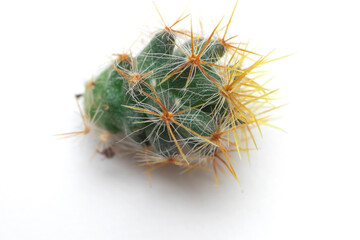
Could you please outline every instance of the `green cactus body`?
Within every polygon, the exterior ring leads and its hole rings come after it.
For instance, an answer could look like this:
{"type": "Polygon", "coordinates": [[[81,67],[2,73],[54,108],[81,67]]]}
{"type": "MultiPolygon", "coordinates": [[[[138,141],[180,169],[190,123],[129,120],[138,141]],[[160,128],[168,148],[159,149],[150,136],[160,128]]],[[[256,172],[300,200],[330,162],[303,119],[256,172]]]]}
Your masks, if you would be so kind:
{"type": "Polygon", "coordinates": [[[220,164],[224,165],[236,177],[230,161],[230,152],[234,149],[238,151],[247,151],[248,139],[254,139],[250,129],[250,125],[258,125],[258,110],[266,110],[264,102],[268,102],[268,90],[263,88],[248,76],[256,68],[267,62],[263,56],[251,65],[245,68],[243,64],[250,52],[231,45],[225,39],[226,31],[222,39],[212,38],[219,24],[208,38],[191,36],[183,32],[172,32],[170,28],[157,32],[140,53],[133,57],[125,54],[102,72],[96,79],[87,83],[85,94],[85,110],[89,119],[110,134],[126,136],[120,138],[133,143],[147,156],[146,165],[153,166],[171,163],[177,165],[187,167],[206,167],[211,164],[216,176],[220,164]]]}
{"type": "Polygon", "coordinates": [[[107,130],[112,133],[116,133],[124,131],[124,124],[125,110],[123,106],[126,102],[126,97],[123,90],[124,82],[123,77],[118,75],[116,71],[112,67],[108,67],[105,71],[101,73],[93,83],[87,85],[85,95],[85,108],[86,112],[90,115],[90,118],[95,119],[99,118],[97,122],[99,126],[103,127],[107,130]]]}
{"type": "MultiPolygon", "coordinates": [[[[171,71],[176,59],[174,52],[175,36],[167,31],[161,31],[155,35],[148,45],[135,58],[123,60],[109,67],[97,77],[93,85],[88,85],[85,97],[85,108],[90,113],[90,117],[97,117],[97,124],[112,133],[125,133],[134,141],[141,144],[150,144],[159,154],[174,155],[179,152],[173,139],[169,135],[166,124],[160,122],[156,124],[145,123],[147,119],[154,116],[134,109],[146,105],[161,112],[161,107],[153,98],[159,97],[168,110],[178,108],[177,111],[189,109],[195,106],[199,107],[182,113],[174,118],[187,129],[170,124],[179,143],[183,140],[197,137],[187,130],[189,129],[200,135],[212,133],[204,129],[212,120],[209,110],[215,107],[219,97],[219,88],[212,82],[198,69],[193,69],[190,83],[186,86],[190,70],[189,68],[173,76],[166,82],[160,83],[171,71]],[[133,74],[149,73],[147,77],[133,84],[115,69],[123,71],[129,71],[133,74]],[[132,92],[129,92],[130,87],[132,92]]],[[[204,59],[214,61],[214,56],[220,57],[224,50],[219,51],[218,45],[212,41],[210,46],[206,48],[204,59]]],[[[212,66],[205,66],[206,71],[214,79],[220,82],[220,78],[212,66]]],[[[204,46],[205,41],[201,41],[196,45],[199,49],[204,46]]],[[[184,44],[184,48],[188,48],[192,44],[188,42],[184,44]]]]}

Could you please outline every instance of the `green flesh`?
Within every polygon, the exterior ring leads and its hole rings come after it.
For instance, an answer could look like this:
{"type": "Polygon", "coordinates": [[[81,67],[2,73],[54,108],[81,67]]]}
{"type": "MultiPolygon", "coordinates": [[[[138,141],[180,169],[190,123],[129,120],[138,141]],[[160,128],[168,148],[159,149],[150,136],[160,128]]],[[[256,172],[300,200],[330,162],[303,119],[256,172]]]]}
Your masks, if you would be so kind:
{"type": "MultiPolygon", "coordinates": [[[[175,49],[175,38],[173,34],[165,31],[158,32],[147,46],[135,58],[123,60],[116,64],[117,68],[129,74],[147,75],[138,82],[130,83],[128,78],[123,76],[111,66],[104,70],[95,80],[94,84],[86,86],[85,99],[85,111],[96,124],[113,134],[118,133],[126,134],[134,141],[145,146],[150,144],[156,152],[163,156],[170,157],[180,153],[176,142],[182,146],[180,150],[185,152],[189,149],[204,143],[204,139],[198,136],[209,136],[216,131],[217,121],[228,109],[228,104],[220,104],[222,98],[218,88],[221,84],[221,79],[215,67],[208,65],[202,66],[207,75],[197,67],[188,66],[165,80],[174,71],[181,66],[180,59],[186,57],[179,49],[175,49]],[[162,114],[163,110],[157,102],[157,96],[165,106],[167,110],[174,113],[184,111],[173,118],[178,124],[171,121],[164,121],[157,114],[162,114]],[[144,109],[155,113],[141,111],[133,108],[144,109]],[[168,125],[171,127],[171,133],[168,125]]],[[[216,63],[225,53],[224,46],[212,39],[201,55],[201,59],[207,62],[216,63]]],[[[199,40],[197,52],[204,46],[206,40],[199,40]]],[[[185,42],[181,48],[191,49],[191,42],[185,42]]]]}

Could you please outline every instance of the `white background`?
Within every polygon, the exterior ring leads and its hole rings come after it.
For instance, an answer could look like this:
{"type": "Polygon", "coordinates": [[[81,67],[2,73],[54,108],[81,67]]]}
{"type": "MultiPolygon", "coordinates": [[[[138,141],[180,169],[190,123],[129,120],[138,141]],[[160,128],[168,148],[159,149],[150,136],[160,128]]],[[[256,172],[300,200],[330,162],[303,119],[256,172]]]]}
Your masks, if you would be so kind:
{"type": "MultiPolygon", "coordinates": [[[[75,105],[74,94],[83,92],[83,83],[110,62],[111,53],[123,52],[142,32],[142,37],[162,26],[156,21],[156,12],[151,1],[35,1],[1,1],[0,6],[0,102],[1,106],[0,213],[0,240],[15,239],[187,239],[360,239],[360,219],[359,94],[359,8],[356,1],[306,0],[301,1],[273,0],[240,1],[230,28],[233,35],[239,34],[239,41],[249,41],[263,54],[275,49],[274,56],[297,53],[286,59],[270,64],[273,88],[282,88],[280,95],[288,105],[275,114],[281,117],[273,123],[287,131],[285,132],[263,127],[264,137],[258,139],[259,151],[252,152],[250,164],[243,158],[236,167],[240,181],[240,186],[229,176],[220,176],[220,187],[215,187],[213,175],[200,172],[190,176],[180,174],[177,168],[155,171],[152,175],[152,188],[146,174],[126,158],[106,159],[99,157],[89,161],[95,145],[88,137],[63,140],[55,139],[52,134],[81,129],[81,121],[75,105]]],[[[236,1],[207,1],[190,1],[188,12],[193,14],[194,24],[201,15],[209,32],[224,14],[228,18],[236,1]]],[[[167,21],[172,23],[186,7],[186,2],[156,0],[157,5],[167,21]]]]}

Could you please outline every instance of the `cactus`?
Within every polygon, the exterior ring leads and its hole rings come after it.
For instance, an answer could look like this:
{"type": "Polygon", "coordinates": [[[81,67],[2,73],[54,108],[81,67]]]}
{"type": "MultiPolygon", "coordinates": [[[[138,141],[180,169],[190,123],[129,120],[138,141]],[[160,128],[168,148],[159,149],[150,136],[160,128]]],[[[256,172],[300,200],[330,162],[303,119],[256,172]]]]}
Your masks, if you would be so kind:
{"type": "MultiPolygon", "coordinates": [[[[169,164],[174,164],[188,169],[203,168],[212,169],[218,183],[218,169],[226,168],[237,179],[236,173],[232,165],[233,159],[231,152],[235,150],[239,153],[249,151],[249,141],[255,142],[251,129],[254,125],[260,132],[260,126],[267,117],[263,115],[275,108],[269,103],[270,95],[274,93],[255,82],[258,77],[250,77],[258,67],[270,61],[266,56],[261,56],[245,49],[239,44],[229,43],[233,38],[225,39],[234,12],[225,26],[225,32],[220,35],[218,31],[221,21],[207,37],[194,33],[192,23],[189,31],[173,30],[174,26],[187,17],[180,17],[170,28],[165,24],[164,29],[155,33],[149,43],[135,56],[128,54],[118,54],[116,60],[94,79],[87,83],[84,96],[85,122],[91,122],[106,132],[107,136],[114,136],[111,141],[121,144],[126,141],[138,146],[136,152],[142,157],[140,165],[153,169],[169,164]],[[246,61],[252,62],[246,67],[246,61]]],[[[110,150],[104,150],[107,156],[110,150]]]]}

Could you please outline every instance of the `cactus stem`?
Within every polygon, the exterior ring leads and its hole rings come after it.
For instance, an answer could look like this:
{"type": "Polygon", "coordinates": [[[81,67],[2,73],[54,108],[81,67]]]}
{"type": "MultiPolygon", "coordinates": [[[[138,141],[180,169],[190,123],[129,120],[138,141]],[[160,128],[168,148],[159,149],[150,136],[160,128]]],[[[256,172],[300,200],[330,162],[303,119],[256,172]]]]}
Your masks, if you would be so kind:
{"type": "Polygon", "coordinates": [[[259,84],[254,80],[265,75],[258,67],[281,58],[271,60],[267,59],[270,53],[264,56],[249,51],[247,43],[234,43],[237,36],[230,37],[230,28],[238,2],[236,3],[227,22],[223,24],[223,17],[206,37],[202,32],[198,33],[194,32],[193,19],[190,19],[190,30],[176,31],[188,16],[184,11],[174,23],[168,25],[154,2],[155,8],[160,18],[160,31],[156,32],[150,41],[134,58],[130,49],[119,54],[113,54],[112,63],[98,76],[86,83],[84,98],[84,112],[81,107],[77,98],[77,102],[84,127],[83,131],[57,134],[63,136],[73,136],[88,133],[98,129],[102,130],[99,142],[95,152],[110,156],[115,153],[109,143],[118,143],[125,139],[124,144],[131,143],[131,153],[143,154],[140,166],[145,166],[151,183],[150,171],[168,165],[183,166],[183,172],[189,172],[193,169],[202,169],[214,171],[217,186],[219,183],[218,172],[228,170],[239,183],[239,180],[234,170],[233,152],[249,154],[249,150],[258,148],[252,131],[256,126],[262,136],[260,125],[266,125],[269,117],[267,113],[278,108],[270,104],[278,90],[270,91],[264,84],[259,84]]]}

